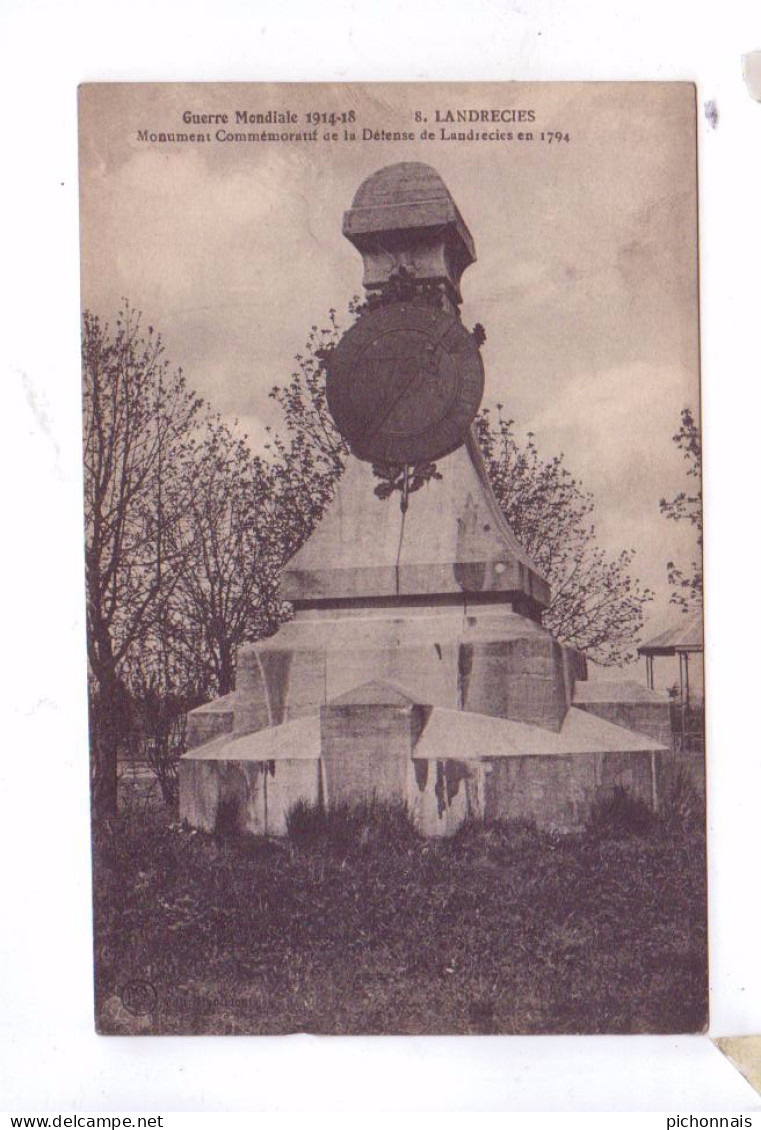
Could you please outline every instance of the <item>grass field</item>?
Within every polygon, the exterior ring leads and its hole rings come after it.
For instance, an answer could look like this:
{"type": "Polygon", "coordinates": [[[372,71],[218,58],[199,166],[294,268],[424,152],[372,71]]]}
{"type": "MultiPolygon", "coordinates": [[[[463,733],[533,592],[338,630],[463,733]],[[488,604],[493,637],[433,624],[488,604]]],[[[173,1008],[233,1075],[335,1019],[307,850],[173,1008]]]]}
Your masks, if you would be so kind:
{"type": "Polygon", "coordinates": [[[582,835],[550,836],[524,824],[467,827],[442,843],[418,838],[400,810],[344,811],[327,820],[297,812],[287,841],[187,832],[160,811],[125,817],[95,836],[96,1003],[100,1032],[191,1033],[559,1033],[690,1032],[707,1024],[705,849],[701,819],[653,819],[618,799],[582,835]]]}

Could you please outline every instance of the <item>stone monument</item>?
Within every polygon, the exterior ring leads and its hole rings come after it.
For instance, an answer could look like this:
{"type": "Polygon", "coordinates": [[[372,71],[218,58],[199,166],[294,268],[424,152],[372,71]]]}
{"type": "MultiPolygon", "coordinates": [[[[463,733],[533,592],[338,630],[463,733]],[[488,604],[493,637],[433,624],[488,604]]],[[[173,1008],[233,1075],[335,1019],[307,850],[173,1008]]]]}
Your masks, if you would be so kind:
{"type": "Polygon", "coordinates": [[[315,532],[284,568],[281,593],[294,607],[294,617],[271,638],[241,649],[235,691],[189,715],[188,748],[180,763],[180,816],[194,827],[213,831],[222,808],[242,832],[283,834],[289,811],[298,800],[325,806],[374,798],[404,801],[426,835],[450,834],[467,818],[533,818],[542,826],[568,830],[584,823],[594,799],[619,784],[657,808],[660,756],[669,741],[668,704],[660,695],[628,685],[588,683],[585,656],[555,640],[540,622],[550,599],[549,586],[515,538],[490,488],[472,426],[483,393],[482,330],[467,331],[460,318],[461,276],[476,259],[474,240],[440,175],[425,163],[400,163],[379,170],[363,182],[344,218],[343,233],[362,255],[367,305],[328,359],[327,403],[352,452],[332,503],[315,532]]]}

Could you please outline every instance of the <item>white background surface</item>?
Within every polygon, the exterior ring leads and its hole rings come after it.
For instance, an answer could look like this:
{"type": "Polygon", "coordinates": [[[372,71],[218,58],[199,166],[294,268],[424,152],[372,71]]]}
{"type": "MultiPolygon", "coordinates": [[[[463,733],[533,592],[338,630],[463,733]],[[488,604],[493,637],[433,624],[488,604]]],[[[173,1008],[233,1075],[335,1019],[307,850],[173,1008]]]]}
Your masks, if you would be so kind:
{"type": "Polygon", "coordinates": [[[761,104],[752,102],[742,82],[741,54],[761,47],[761,10],[750,0],[710,6],[658,0],[395,2],[182,3],[4,2],[0,10],[2,289],[0,452],[3,490],[3,741],[0,756],[0,845],[4,886],[0,948],[0,1105],[11,1110],[666,1110],[761,1110],[761,1101],[705,1038],[213,1039],[103,1039],[93,1033],[79,413],[76,125],[76,85],[97,80],[689,79],[699,83],[699,100],[718,103],[718,127],[699,120],[709,728],[712,1034],[761,1032],[760,765],[759,467],[761,291],[761,104]]]}

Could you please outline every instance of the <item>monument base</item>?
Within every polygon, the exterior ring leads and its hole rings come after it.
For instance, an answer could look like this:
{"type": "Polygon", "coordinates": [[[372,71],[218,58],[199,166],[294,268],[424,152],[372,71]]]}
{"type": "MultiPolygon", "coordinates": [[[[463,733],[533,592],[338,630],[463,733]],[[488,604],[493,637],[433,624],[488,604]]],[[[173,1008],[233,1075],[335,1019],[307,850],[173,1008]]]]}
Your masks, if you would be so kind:
{"type": "Polygon", "coordinates": [[[433,836],[451,835],[466,819],[528,819],[544,830],[571,831],[584,827],[595,801],[610,794],[617,785],[656,810],[659,804],[660,758],[665,748],[653,740],[601,720],[588,712],[572,707],[557,735],[523,723],[414,704],[394,688],[373,683],[314,715],[251,734],[218,738],[186,754],[181,763],[181,817],[194,827],[210,832],[220,827],[261,835],[285,835],[290,811],[298,802],[325,806],[373,801],[405,803],[422,834],[433,836]]]}
{"type": "Polygon", "coordinates": [[[241,651],[237,691],[190,714],[188,732],[189,751],[180,763],[180,816],[193,826],[210,832],[222,825],[257,834],[284,835],[290,809],[298,802],[327,805],[375,800],[404,802],[424,835],[449,835],[466,819],[532,819],[542,828],[569,830],[583,826],[596,799],[621,786],[654,808],[659,804],[659,762],[668,745],[668,702],[651,691],[616,690],[616,684],[586,684],[586,665],[582,655],[558,643],[547,631],[506,604],[460,599],[438,607],[413,602],[404,606],[301,611],[271,639],[241,651]]]}

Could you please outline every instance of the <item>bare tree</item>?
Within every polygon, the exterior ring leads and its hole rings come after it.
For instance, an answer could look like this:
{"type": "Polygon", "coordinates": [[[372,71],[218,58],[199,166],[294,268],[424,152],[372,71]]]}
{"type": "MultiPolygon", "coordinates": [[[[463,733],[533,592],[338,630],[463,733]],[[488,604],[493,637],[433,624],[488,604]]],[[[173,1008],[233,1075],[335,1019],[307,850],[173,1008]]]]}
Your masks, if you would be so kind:
{"type": "Polygon", "coordinates": [[[115,812],[117,800],[117,757],[128,695],[123,678],[126,661],[158,628],[189,559],[192,543],[177,535],[193,496],[195,449],[191,434],[202,403],[187,386],[181,370],[171,371],[163,355],[162,339],[149,327],[143,333],[139,315],[126,304],[112,330],[89,312],[83,318],[84,483],[88,658],[91,675],[91,756],[94,810],[99,816],[115,812]]]}
{"type": "Polygon", "coordinates": [[[187,712],[210,698],[214,690],[214,677],[203,635],[196,624],[181,619],[174,596],[165,605],[150,627],[127,653],[121,671],[121,679],[128,698],[128,715],[121,719],[120,738],[137,768],[147,767],[153,775],[165,802],[173,805],[178,799],[178,761],[185,748],[187,712]]]}
{"type": "MultiPolygon", "coordinates": [[[[270,436],[266,449],[272,458],[272,470],[282,532],[284,561],[289,559],[308,538],[333,497],[336,484],[344,468],[349,449],[336,427],[328,408],[325,389],[326,361],[341,335],[335,309],[330,309],[327,327],[312,326],[303,352],[295,356],[296,365],[287,384],[273,387],[270,394],[282,410],[285,426],[285,436],[267,429],[270,436]]],[[[356,299],[350,308],[350,316],[355,317],[356,299]]]]}
{"type": "Polygon", "coordinates": [[[668,581],[672,588],[671,601],[685,612],[702,607],[703,591],[702,546],[703,542],[702,485],[702,445],[700,429],[689,407],[681,411],[680,427],[673,440],[687,462],[687,477],[697,483],[694,491],[682,490],[671,500],[661,499],[659,506],[662,514],[672,521],[686,521],[696,529],[697,560],[692,562],[690,570],[686,573],[670,560],[667,565],[668,581]]]}
{"type": "Polygon", "coordinates": [[[256,639],[273,632],[282,616],[278,595],[279,573],[291,537],[277,483],[283,468],[251,455],[245,437],[237,437],[218,415],[206,417],[199,434],[198,457],[194,473],[197,485],[183,522],[190,528],[181,533],[182,540],[194,543],[193,555],[180,580],[171,606],[176,620],[200,644],[211,665],[214,689],[221,696],[234,689],[236,652],[243,641],[256,639]]]}
{"type": "Polygon", "coordinates": [[[480,413],[475,425],[492,487],[513,532],[551,584],[551,602],[542,620],[558,639],[581,650],[600,665],[617,665],[636,659],[635,645],[643,627],[644,605],[653,598],[650,590],[642,586],[632,573],[635,551],[631,548],[611,554],[597,544],[594,522],[594,501],[591,493],[584,491],[565,466],[563,455],[542,459],[531,432],[522,446],[517,440],[513,421],[503,418],[500,405],[495,420],[487,408],[480,413]]]}

